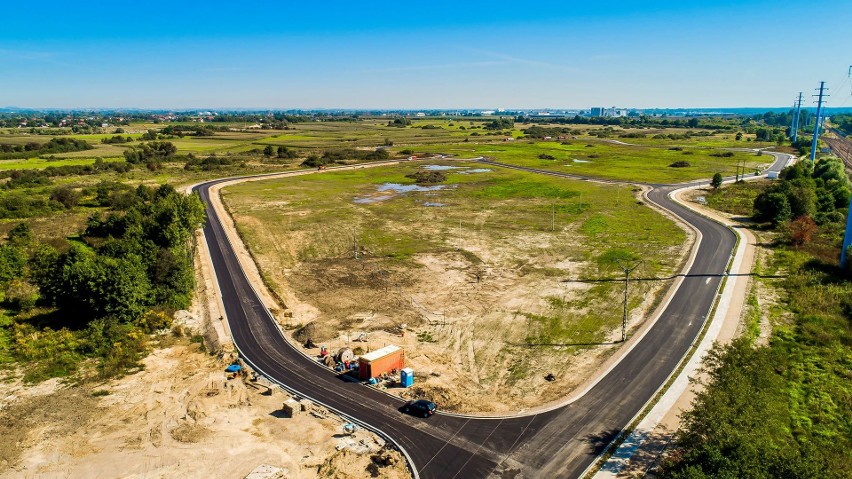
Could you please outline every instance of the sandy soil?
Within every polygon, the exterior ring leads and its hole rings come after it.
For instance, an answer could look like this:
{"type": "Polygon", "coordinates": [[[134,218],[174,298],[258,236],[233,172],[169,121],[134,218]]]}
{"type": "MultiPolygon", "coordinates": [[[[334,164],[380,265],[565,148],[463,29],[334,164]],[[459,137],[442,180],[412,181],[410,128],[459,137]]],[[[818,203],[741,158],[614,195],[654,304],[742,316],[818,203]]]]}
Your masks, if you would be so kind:
{"type": "MultiPolygon", "coordinates": [[[[620,328],[608,331],[602,345],[531,347],[522,344],[533,323],[522,313],[553,316],[552,298],[564,301],[583,299],[589,284],[563,282],[564,277],[578,277],[587,265],[566,261],[551,250],[552,233],[530,233],[525,237],[500,242],[477,234],[475,228],[462,234],[463,251],[452,249],[414,256],[415,267],[397,267],[379,258],[340,258],[301,262],[290,267],[281,258],[293,257],[305,238],[268,232],[265,225],[249,215],[237,215],[239,227],[259,231],[266,242],[252,256],[238,239],[230,217],[224,222],[254,285],[271,303],[282,328],[291,330],[312,322],[317,328],[308,336],[333,352],[344,347],[366,352],[392,343],[405,348],[407,365],[416,369],[416,386],[410,389],[390,387],[386,391],[406,397],[426,397],[435,400],[443,409],[460,412],[503,413],[523,411],[566,398],[573,389],[587,381],[620,348],[620,328]],[[273,287],[270,293],[261,280],[260,270],[273,287]],[[560,275],[543,273],[544,269],[559,269],[560,275]]],[[[645,300],[631,311],[630,329],[637,330],[650,315],[661,293],[671,281],[633,283],[645,300]]],[[[611,297],[598,299],[608,307],[621,307],[620,291],[614,291],[611,297]]],[[[672,258],[685,258],[689,243],[670,252],[672,258]]],[[[222,213],[226,209],[216,199],[213,205],[222,213]]],[[[318,355],[319,349],[304,349],[307,355],[318,355]]],[[[560,239],[572,236],[566,229],[560,239]]],[[[580,314],[584,311],[574,310],[569,314],[580,314]]]]}
{"type": "Polygon", "coordinates": [[[225,378],[223,361],[199,351],[198,345],[180,339],[174,346],[155,351],[145,359],[143,371],[96,387],[63,386],[57,379],[27,388],[18,382],[0,384],[0,395],[3,399],[0,411],[0,478],[105,477],[141,478],[168,477],[197,478],[219,477],[242,478],[264,463],[281,472],[268,477],[315,478],[410,477],[400,453],[383,449],[381,440],[362,430],[350,436],[343,433],[343,421],[318,407],[290,419],[280,412],[287,395],[260,383],[225,378]]]}

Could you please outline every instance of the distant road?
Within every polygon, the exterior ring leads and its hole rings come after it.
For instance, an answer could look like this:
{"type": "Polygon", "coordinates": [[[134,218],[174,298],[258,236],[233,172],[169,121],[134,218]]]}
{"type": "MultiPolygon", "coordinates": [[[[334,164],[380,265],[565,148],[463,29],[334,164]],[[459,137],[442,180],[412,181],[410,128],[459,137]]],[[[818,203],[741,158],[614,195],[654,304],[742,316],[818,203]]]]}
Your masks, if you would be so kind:
{"type": "MultiPolygon", "coordinates": [[[[656,186],[648,195],[650,200],[696,227],[703,234],[698,253],[683,282],[658,320],[637,345],[584,395],[572,403],[552,410],[514,417],[484,418],[439,414],[427,420],[413,418],[398,412],[404,402],[368,387],[339,379],[332,371],[305,357],[285,340],[268,310],[250,284],[223,229],[220,219],[209,203],[209,188],[232,178],[206,182],[194,188],[206,203],[208,219],[204,232],[233,338],[242,358],[258,372],[290,391],[323,404],[352,420],[368,427],[396,443],[411,461],[416,477],[440,479],[501,477],[550,478],[576,478],[584,472],[665,382],[697,337],[712,306],[735,242],[734,234],[726,228],[681,206],[668,198],[668,193],[685,185],[656,186]]],[[[512,166],[481,159],[493,166],[520,168],[530,172],[583,180],[598,180],[591,178],[512,166]]],[[[778,170],[786,163],[788,155],[771,153],[777,160],[772,168],[778,170]]]]}

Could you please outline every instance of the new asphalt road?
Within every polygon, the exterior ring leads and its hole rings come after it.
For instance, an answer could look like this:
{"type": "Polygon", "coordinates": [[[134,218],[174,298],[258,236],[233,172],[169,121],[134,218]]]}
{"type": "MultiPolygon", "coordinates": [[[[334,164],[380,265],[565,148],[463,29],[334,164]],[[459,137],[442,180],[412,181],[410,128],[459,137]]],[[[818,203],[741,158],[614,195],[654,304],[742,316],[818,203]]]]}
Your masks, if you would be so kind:
{"type": "MultiPolygon", "coordinates": [[[[439,479],[496,477],[505,478],[578,478],[643,407],[668,378],[697,337],[713,304],[735,244],[735,236],[730,230],[683,207],[668,198],[668,192],[685,185],[655,187],[648,195],[650,200],[691,224],[701,232],[702,238],[695,260],[663,313],[638,344],[584,395],[568,405],[530,415],[500,418],[483,418],[438,414],[428,419],[414,418],[399,412],[403,402],[369,387],[341,379],[328,369],[307,358],[285,340],[268,310],[253,289],[241,267],[216,213],[209,205],[209,187],[226,180],[216,180],[194,187],[207,206],[208,220],[204,232],[233,339],[243,359],[263,375],[293,392],[323,404],[343,415],[376,431],[402,448],[418,477],[439,479]]],[[[787,155],[775,154],[778,160],[772,168],[778,170],[787,160],[787,155]]],[[[551,172],[527,169],[534,172],[576,178],[551,172]]]]}

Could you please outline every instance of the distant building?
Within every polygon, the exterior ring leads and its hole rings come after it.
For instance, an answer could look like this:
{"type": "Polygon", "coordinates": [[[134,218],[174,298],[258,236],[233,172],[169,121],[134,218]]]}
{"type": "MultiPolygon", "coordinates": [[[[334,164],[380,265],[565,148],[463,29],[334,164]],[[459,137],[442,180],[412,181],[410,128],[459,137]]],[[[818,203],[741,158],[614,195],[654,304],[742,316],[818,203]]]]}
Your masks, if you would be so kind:
{"type": "Polygon", "coordinates": [[[589,116],[594,117],[625,117],[628,115],[628,111],[625,109],[613,107],[609,108],[599,107],[592,107],[589,116]]]}

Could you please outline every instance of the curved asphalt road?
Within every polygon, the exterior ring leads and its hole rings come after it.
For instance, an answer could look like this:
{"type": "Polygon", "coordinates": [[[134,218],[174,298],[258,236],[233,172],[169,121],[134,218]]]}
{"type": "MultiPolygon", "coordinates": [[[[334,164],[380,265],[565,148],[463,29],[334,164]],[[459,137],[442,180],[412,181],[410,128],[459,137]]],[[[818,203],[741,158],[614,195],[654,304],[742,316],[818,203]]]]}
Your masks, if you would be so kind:
{"type": "MultiPolygon", "coordinates": [[[[470,418],[438,414],[426,420],[409,417],[399,412],[402,401],[368,387],[340,379],[327,368],[307,359],[284,339],[269,312],[249,283],[226,236],[216,212],[209,205],[209,188],[228,179],[204,183],[194,188],[207,205],[208,220],[204,231],[232,335],[242,357],[260,373],[291,391],[326,405],[349,418],[373,429],[400,446],[413,464],[416,477],[441,479],[499,477],[504,478],[534,478],[579,477],[632,419],[663,384],[697,337],[712,306],[735,242],[735,235],[726,228],[686,209],[668,198],[668,192],[685,185],[657,187],[648,194],[649,199],[696,227],[703,236],[695,261],[665,311],[642,340],[606,375],[583,396],[569,405],[526,416],[503,418],[470,418]]],[[[776,170],[786,162],[786,155],[777,155],[776,170]]],[[[574,177],[547,171],[526,169],[549,175],[574,177]]]]}

